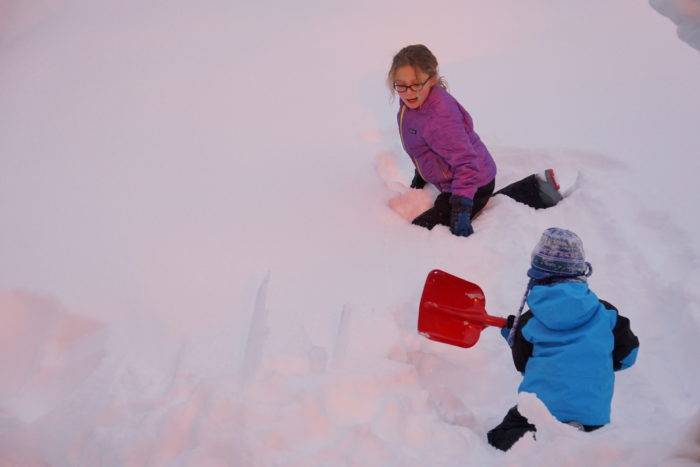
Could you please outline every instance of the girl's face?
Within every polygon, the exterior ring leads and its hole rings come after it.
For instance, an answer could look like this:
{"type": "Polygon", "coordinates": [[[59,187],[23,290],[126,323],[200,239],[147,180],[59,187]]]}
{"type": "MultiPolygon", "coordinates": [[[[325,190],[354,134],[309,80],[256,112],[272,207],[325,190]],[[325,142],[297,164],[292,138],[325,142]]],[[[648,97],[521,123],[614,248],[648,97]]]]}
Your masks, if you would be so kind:
{"type": "Polygon", "coordinates": [[[394,74],[394,86],[403,103],[410,109],[416,109],[420,107],[428,96],[431,88],[436,81],[435,77],[428,75],[421,70],[408,65],[404,65],[396,70],[394,74]],[[409,86],[420,88],[417,92],[409,86]]]}

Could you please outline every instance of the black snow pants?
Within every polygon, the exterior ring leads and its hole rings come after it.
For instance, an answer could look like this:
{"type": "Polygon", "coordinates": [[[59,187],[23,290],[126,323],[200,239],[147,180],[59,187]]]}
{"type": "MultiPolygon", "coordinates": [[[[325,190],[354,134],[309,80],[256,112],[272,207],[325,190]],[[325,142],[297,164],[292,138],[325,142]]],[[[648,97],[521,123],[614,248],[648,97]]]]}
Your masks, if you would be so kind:
{"type": "MultiPolygon", "coordinates": [[[[487,437],[489,444],[503,451],[507,451],[524,435],[528,432],[537,432],[536,427],[532,424],[517,410],[517,406],[510,409],[501,423],[487,433],[487,437]]],[[[584,425],[572,422],[571,425],[585,432],[590,432],[600,428],[604,425],[584,425]]]]}
{"type": "MultiPolygon", "coordinates": [[[[513,183],[494,193],[495,179],[477,190],[474,197],[471,217],[472,221],[485,206],[492,195],[502,194],[536,209],[551,207],[541,196],[539,186],[536,176],[534,174],[513,183]]],[[[452,194],[444,191],[435,199],[434,206],[415,218],[412,223],[431,230],[438,224],[450,227],[451,209],[450,199],[452,194]]]]}
{"type": "MultiPolygon", "coordinates": [[[[450,227],[451,213],[451,205],[450,203],[451,193],[447,192],[442,192],[436,199],[433,207],[421,214],[412,221],[412,223],[426,228],[430,230],[439,224],[450,227]]],[[[479,188],[475,194],[471,214],[471,220],[479,213],[487,203],[493,192],[495,185],[495,179],[488,184],[479,188]]]]}

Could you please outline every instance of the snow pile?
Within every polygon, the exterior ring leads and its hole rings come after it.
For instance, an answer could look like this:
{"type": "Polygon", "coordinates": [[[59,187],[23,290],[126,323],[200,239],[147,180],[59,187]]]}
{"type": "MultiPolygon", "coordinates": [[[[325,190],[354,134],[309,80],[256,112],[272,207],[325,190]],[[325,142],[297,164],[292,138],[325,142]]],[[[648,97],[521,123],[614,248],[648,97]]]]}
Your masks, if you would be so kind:
{"type": "Polygon", "coordinates": [[[0,307],[3,311],[3,327],[0,335],[3,377],[1,389],[4,412],[12,412],[23,422],[32,422],[42,417],[94,371],[104,355],[101,327],[97,322],[78,316],[72,315],[61,309],[59,305],[49,300],[29,294],[7,292],[0,295],[0,307]]]}
{"type": "Polygon", "coordinates": [[[354,4],[233,5],[226,2],[137,1],[38,0],[4,2],[0,9],[0,209],[5,226],[0,235],[0,464],[7,465],[625,465],[688,465],[698,462],[700,378],[692,372],[699,351],[700,298],[691,278],[698,276],[698,220],[686,215],[695,197],[697,94],[680,85],[669,87],[665,70],[682,70],[683,79],[698,83],[700,66],[679,41],[666,43],[664,18],[635,1],[560,7],[549,3],[441,1],[428,16],[414,14],[420,3],[396,5],[354,4]],[[485,329],[477,346],[466,350],[431,342],[416,334],[416,307],[427,271],[438,267],[482,285],[492,315],[513,313],[525,288],[529,253],[544,227],[569,227],[581,236],[594,269],[591,288],[629,316],[642,344],[637,366],[618,375],[611,425],[587,435],[555,422],[535,397],[515,394],[519,380],[500,334],[485,329]],[[454,92],[471,112],[499,167],[497,188],[549,166],[574,174],[574,189],[557,208],[538,212],[498,195],[475,221],[476,234],[467,239],[453,237],[443,226],[427,232],[407,222],[432,202],[436,191],[408,189],[414,170],[401,150],[395,127],[396,102],[389,104],[382,80],[392,53],[404,44],[422,41],[435,49],[454,92]],[[504,455],[486,444],[485,435],[516,402],[538,426],[537,440],[525,439],[504,455]]]}

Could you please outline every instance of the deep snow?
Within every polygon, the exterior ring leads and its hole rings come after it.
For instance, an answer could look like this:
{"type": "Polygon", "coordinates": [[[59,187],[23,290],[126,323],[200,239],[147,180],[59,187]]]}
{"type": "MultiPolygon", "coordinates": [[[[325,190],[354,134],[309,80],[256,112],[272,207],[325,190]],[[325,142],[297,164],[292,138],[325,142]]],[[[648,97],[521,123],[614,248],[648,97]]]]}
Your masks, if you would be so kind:
{"type": "Polygon", "coordinates": [[[700,462],[700,377],[696,375],[699,324],[697,187],[700,56],[677,38],[672,24],[644,2],[619,2],[479,1],[313,3],[241,5],[220,0],[202,2],[166,1],[6,0],[0,3],[0,278],[0,465],[688,465],[700,462]],[[504,342],[494,329],[486,330],[477,346],[467,351],[431,342],[415,334],[417,303],[426,272],[437,267],[481,284],[491,314],[507,315],[516,309],[525,285],[529,253],[544,228],[555,225],[579,232],[595,270],[590,286],[629,317],[642,345],[637,366],[618,374],[611,425],[586,435],[553,421],[536,399],[522,395],[521,408],[539,427],[537,442],[523,441],[505,455],[487,446],[484,435],[515,402],[518,380],[504,342]],[[452,237],[444,227],[430,232],[410,226],[404,217],[431,203],[434,191],[406,192],[412,172],[396,133],[396,102],[390,103],[383,79],[392,54],[406,43],[426,42],[437,55],[454,95],[469,109],[499,168],[497,187],[550,165],[579,174],[576,190],[556,208],[539,212],[497,196],[475,223],[476,234],[468,239],[452,237]]]}

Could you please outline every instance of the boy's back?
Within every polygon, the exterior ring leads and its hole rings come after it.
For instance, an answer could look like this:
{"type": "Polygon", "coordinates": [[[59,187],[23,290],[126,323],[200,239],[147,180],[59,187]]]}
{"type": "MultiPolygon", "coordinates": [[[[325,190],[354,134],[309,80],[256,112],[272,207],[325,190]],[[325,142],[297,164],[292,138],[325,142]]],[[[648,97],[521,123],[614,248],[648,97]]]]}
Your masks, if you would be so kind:
{"type": "Polygon", "coordinates": [[[565,281],[547,285],[538,285],[533,287],[528,297],[529,312],[524,315],[515,341],[520,343],[513,347],[514,357],[523,362],[518,370],[525,373],[518,391],[536,393],[556,418],[563,422],[577,422],[583,425],[603,425],[610,422],[610,404],[612,399],[614,379],[612,356],[614,345],[613,331],[617,318],[615,310],[607,310],[584,282],[565,281]]]}
{"type": "MultiPolygon", "coordinates": [[[[614,383],[614,371],[629,367],[635,362],[639,344],[637,337],[631,332],[629,320],[619,314],[615,307],[596,296],[588,287],[587,279],[592,273],[592,265],[586,261],[581,239],[571,231],[554,227],[545,230],[531,255],[531,267],[527,273],[530,280],[517,316],[509,316],[507,326],[501,331],[510,344],[516,369],[524,374],[518,392],[534,392],[558,421],[572,424],[586,431],[592,431],[609,422],[614,383]],[[520,317],[526,300],[530,310],[520,317]]],[[[527,432],[536,431],[536,427],[519,413],[516,406],[510,409],[501,423],[487,433],[489,443],[501,450],[507,450],[527,432]]]]}

